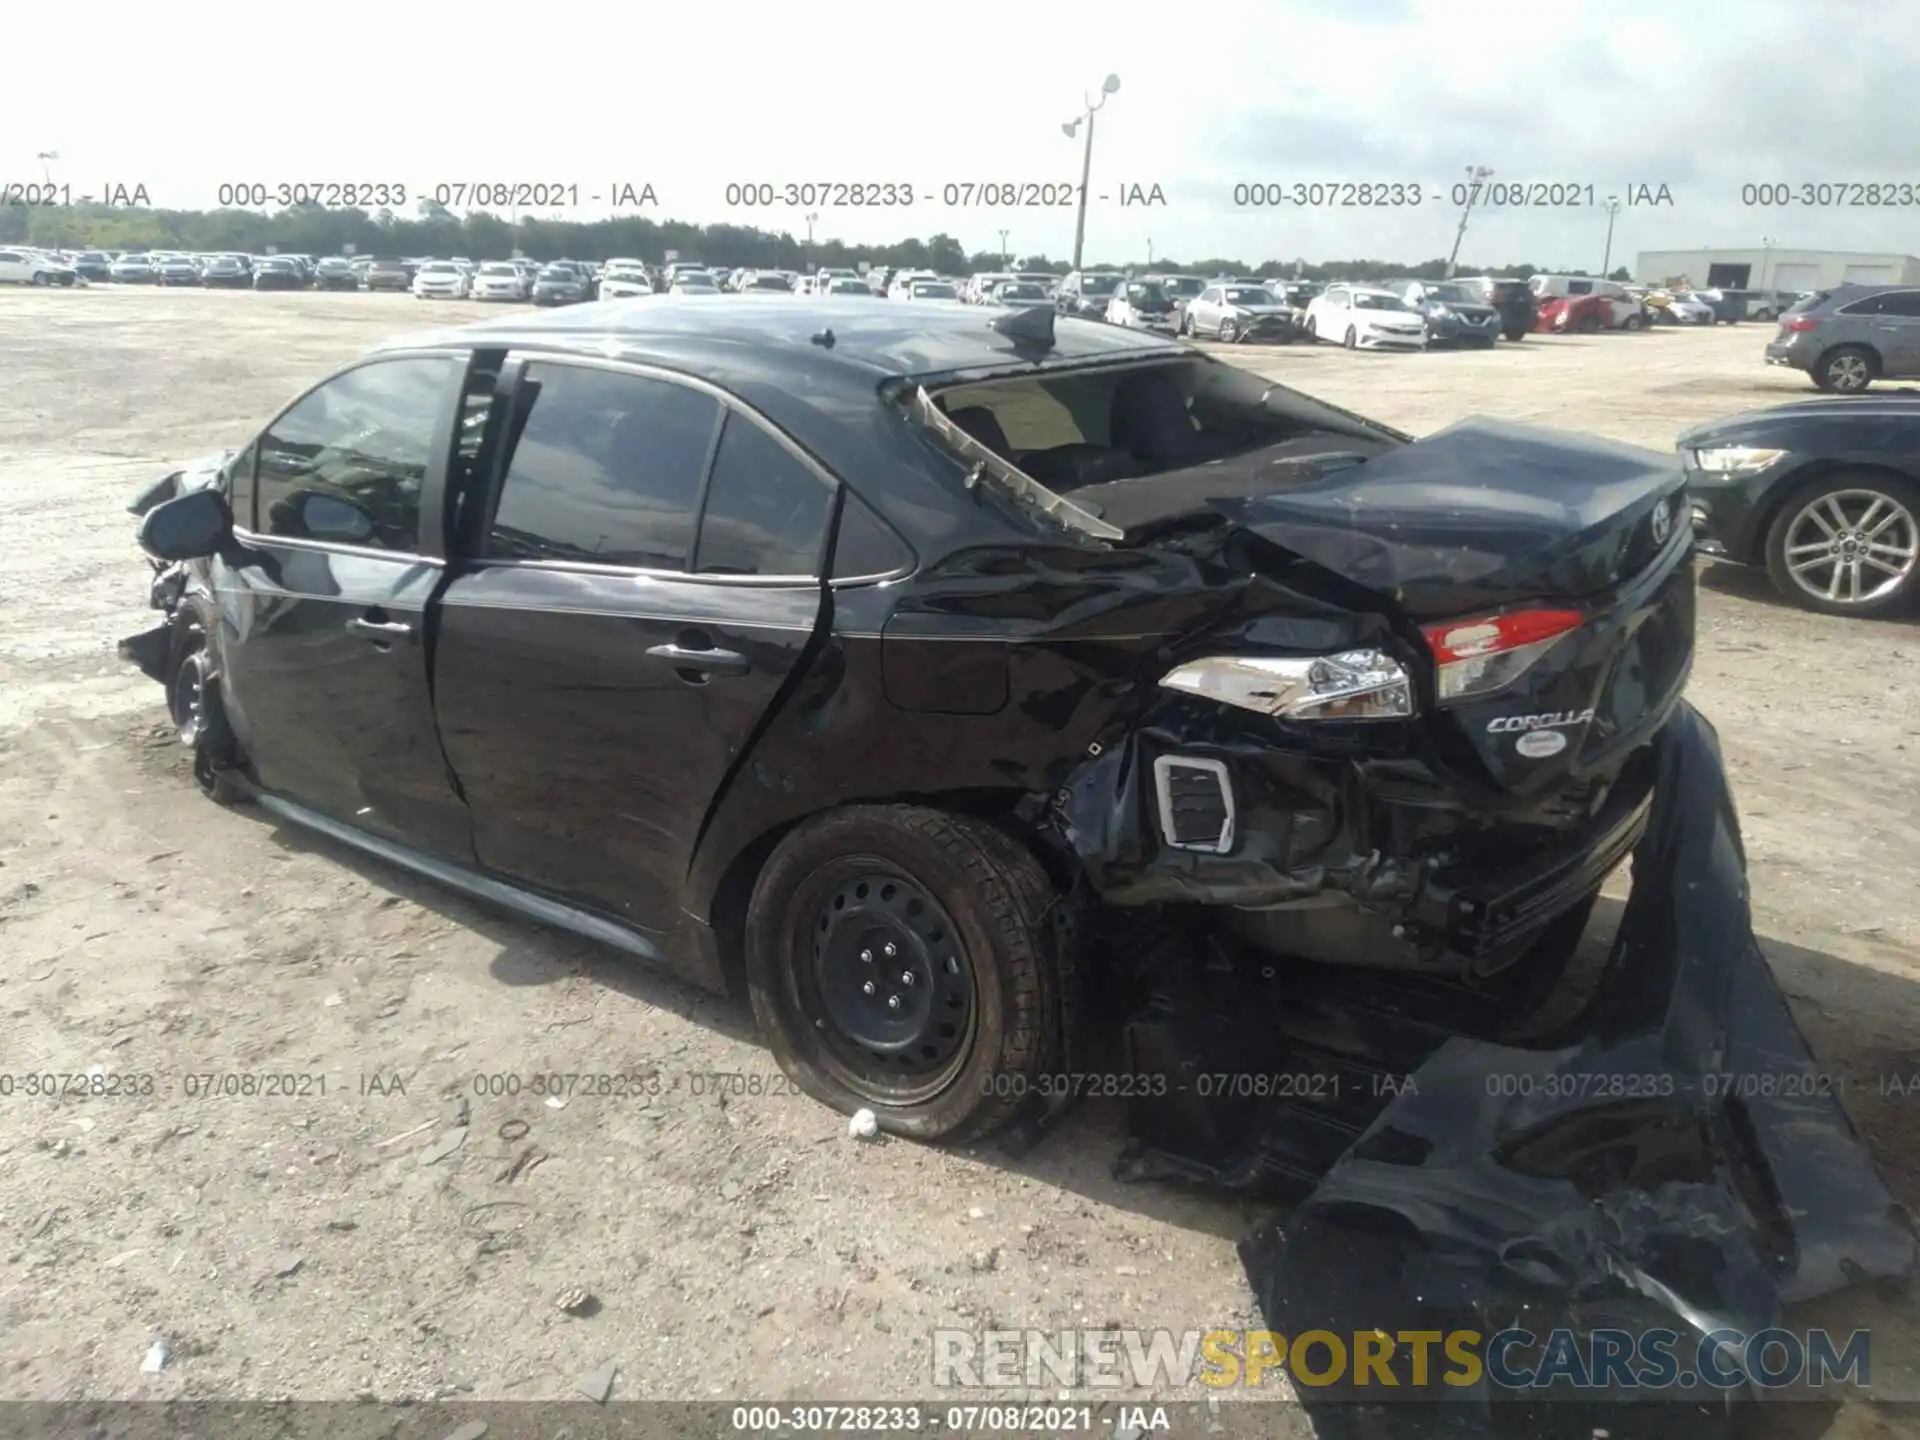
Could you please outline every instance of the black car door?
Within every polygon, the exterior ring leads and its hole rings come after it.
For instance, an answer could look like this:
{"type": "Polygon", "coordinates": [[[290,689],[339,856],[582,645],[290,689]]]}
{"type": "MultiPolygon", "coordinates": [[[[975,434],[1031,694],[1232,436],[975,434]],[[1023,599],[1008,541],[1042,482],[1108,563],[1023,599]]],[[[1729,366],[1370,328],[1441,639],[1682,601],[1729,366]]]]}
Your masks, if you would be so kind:
{"type": "Polygon", "coordinates": [[[238,546],[231,559],[216,562],[222,697],[260,785],[366,831],[471,861],[468,820],[439,746],[429,688],[424,623],[430,599],[443,579],[445,475],[467,363],[464,352],[411,352],[365,361],[321,383],[281,414],[233,464],[238,546]]]}
{"type": "Polygon", "coordinates": [[[655,933],[677,928],[686,874],[710,807],[738,767],[827,614],[820,567],[835,486],[791,444],[719,391],[668,373],[598,361],[524,356],[507,361],[497,404],[508,412],[488,494],[476,508],[442,604],[434,678],[441,735],[473,815],[476,854],[483,865],[655,933]]]}

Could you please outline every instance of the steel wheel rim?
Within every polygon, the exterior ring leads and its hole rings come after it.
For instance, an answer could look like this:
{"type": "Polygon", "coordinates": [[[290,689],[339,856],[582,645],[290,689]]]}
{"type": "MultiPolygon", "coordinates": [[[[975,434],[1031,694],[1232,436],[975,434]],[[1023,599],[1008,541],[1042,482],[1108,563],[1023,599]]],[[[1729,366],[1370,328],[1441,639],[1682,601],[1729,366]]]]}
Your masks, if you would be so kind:
{"type": "Polygon", "coordinates": [[[174,679],[170,709],[176,724],[176,733],[181,743],[190,747],[196,746],[205,729],[207,703],[205,669],[201,654],[197,653],[183,661],[174,679]]]}
{"type": "Polygon", "coordinates": [[[1868,367],[1863,356],[1852,354],[1834,357],[1827,367],[1830,381],[1836,389],[1849,390],[1864,388],[1869,378],[1868,367]]]}
{"type": "Polygon", "coordinates": [[[1902,590],[1920,561],[1920,529],[1912,512],[1894,497],[1868,487],[1833,491],[1807,502],[1790,522],[1783,545],[1787,572],[1805,593],[1827,603],[1851,607],[1870,604],[1902,590]]]}
{"type": "Polygon", "coordinates": [[[949,1089],[969,1058],[977,1029],[977,976],[950,914],[927,890],[872,856],[831,866],[809,890],[818,900],[798,908],[793,991],[802,1020],[819,1042],[823,1068],[866,1101],[902,1107],[926,1102],[949,1089]]]}

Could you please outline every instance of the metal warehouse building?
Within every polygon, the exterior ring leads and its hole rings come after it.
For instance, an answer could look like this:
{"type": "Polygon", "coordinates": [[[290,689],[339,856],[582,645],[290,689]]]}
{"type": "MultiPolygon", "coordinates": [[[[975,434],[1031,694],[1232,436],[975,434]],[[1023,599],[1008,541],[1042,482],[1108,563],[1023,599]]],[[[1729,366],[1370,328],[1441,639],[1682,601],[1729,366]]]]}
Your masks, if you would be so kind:
{"type": "Polygon", "coordinates": [[[1796,291],[1823,290],[1842,283],[1920,283],[1920,256],[1815,250],[1773,248],[1641,252],[1633,274],[1640,283],[1656,284],[1683,277],[1697,285],[1796,291]]]}

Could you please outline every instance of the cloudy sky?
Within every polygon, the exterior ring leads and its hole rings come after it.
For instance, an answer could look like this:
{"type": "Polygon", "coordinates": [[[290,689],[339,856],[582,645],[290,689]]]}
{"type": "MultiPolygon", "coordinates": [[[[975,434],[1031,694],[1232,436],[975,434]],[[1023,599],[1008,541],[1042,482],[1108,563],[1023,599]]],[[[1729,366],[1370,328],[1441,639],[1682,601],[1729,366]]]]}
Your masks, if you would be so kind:
{"type": "Polygon", "coordinates": [[[1447,253],[1460,214],[1449,192],[1473,164],[1492,168],[1494,184],[1558,185],[1592,206],[1499,205],[1474,214],[1461,258],[1597,268],[1606,240],[1605,199],[1669,190],[1672,204],[1623,206],[1615,226],[1614,264],[1644,249],[1761,244],[1920,253],[1920,206],[1743,205],[1743,185],[1860,181],[1919,190],[1920,0],[1365,0],[1217,3],[1189,11],[1068,3],[881,8],[642,7],[625,14],[571,6],[349,7],[349,11],[208,1],[164,23],[121,24],[95,9],[83,46],[44,35],[10,57],[0,99],[0,183],[40,180],[42,149],[76,193],[144,183],[155,204],[213,205],[222,183],[374,181],[405,185],[415,197],[442,184],[521,180],[578,186],[583,214],[602,212],[615,184],[652,185],[661,217],[753,223],[803,234],[808,206],[729,207],[729,183],[888,182],[913,188],[911,209],[829,209],[816,201],[816,235],[867,241],[948,232],[972,248],[1071,254],[1073,208],[946,206],[947,185],[1077,183],[1081,146],[1060,131],[1109,71],[1123,82],[1097,119],[1086,260],[1156,256],[1416,260],[1447,253]],[[1382,208],[1235,205],[1235,186],[1418,184],[1423,203],[1382,208]],[[1130,187],[1160,188],[1165,204],[1120,206],[1130,187]]]}

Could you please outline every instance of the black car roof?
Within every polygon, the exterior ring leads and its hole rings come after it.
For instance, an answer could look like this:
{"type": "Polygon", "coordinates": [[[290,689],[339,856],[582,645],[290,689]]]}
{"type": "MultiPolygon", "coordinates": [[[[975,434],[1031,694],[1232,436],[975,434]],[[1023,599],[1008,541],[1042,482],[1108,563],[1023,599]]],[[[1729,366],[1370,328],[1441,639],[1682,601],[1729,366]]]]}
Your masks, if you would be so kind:
{"type": "Polygon", "coordinates": [[[880,308],[861,300],[765,293],[708,298],[666,297],[607,302],[534,316],[512,315],[451,330],[395,338],[370,352],[453,345],[465,348],[531,348],[616,359],[653,360],[697,374],[737,367],[759,373],[782,370],[851,379],[869,389],[883,379],[1013,367],[1038,359],[1047,365],[1179,353],[1178,343],[1138,331],[1062,317],[1055,322],[1055,347],[1042,358],[988,327],[1003,312],[901,301],[880,308]],[[825,330],[834,336],[831,348],[813,341],[825,330]]]}

